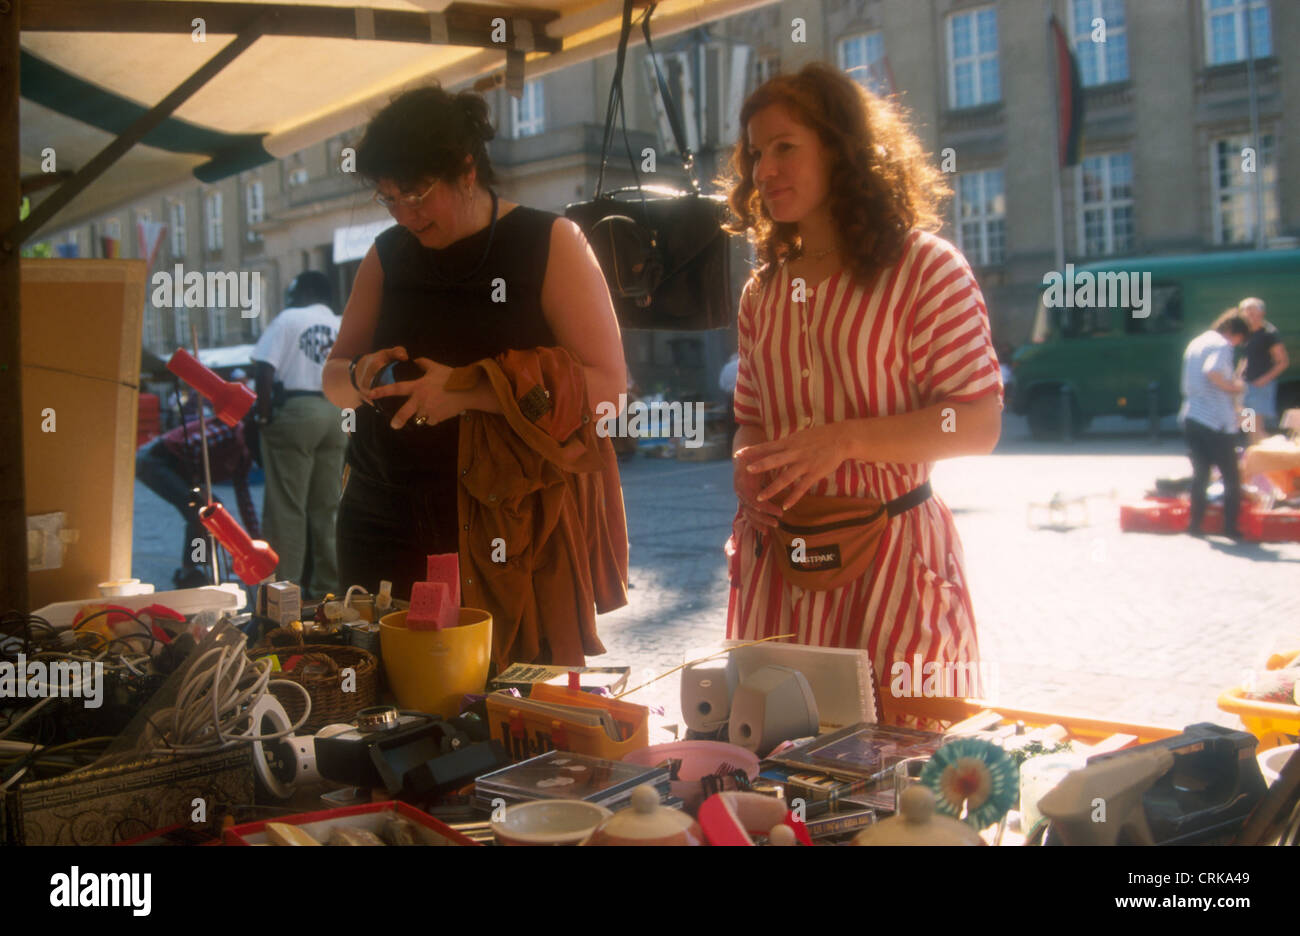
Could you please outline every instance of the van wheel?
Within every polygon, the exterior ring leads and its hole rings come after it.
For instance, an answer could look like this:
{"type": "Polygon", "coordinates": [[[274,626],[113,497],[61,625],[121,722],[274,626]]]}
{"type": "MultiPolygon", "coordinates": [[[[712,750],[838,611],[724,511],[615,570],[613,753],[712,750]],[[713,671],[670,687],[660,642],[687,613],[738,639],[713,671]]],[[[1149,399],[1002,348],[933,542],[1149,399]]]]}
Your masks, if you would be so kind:
{"type": "Polygon", "coordinates": [[[1029,428],[1032,436],[1035,440],[1042,441],[1060,439],[1062,431],[1059,400],[1053,394],[1038,394],[1030,402],[1027,415],[1029,428]]]}
{"type": "MultiPolygon", "coordinates": [[[[1058,392],[1040,392],[1031,399],[1027,414],[1029,428],[1033,439],[1040,441],[1062,440],[1063,436],[1060,396],[1058,392]]],[[[1073,434],[1077,436],[1085,430],[1089,421],[1080,413],[1077,403],[1072,403],[1072,424],[1073,434]]]]}

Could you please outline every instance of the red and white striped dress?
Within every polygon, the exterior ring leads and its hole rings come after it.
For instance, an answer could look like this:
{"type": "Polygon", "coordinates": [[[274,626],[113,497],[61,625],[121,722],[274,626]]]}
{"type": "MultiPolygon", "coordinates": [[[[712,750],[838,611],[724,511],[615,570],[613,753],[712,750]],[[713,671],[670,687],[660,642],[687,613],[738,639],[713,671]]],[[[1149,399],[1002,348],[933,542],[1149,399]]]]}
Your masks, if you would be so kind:
{"type": "MultiPolygon", "coordinates": [[[[788,268],[784,263],[765,287],[752,278],[742,294],[738,319],[739,367],[734,398],[737,422],[762,427],[768,439],[784,437],[803,427],[910,412],[939,403],[970,401],[1003,390],[983,297],[965,258],[953,245],[935,235],[915,230],[908,235],[901,260],[869,287],[844,270],[809,288],[807,302],[794,303],[788,268]]],[[[808,591],[785,583],[768,536],[760,556],[755,556],[755,531],[739,512],[727,548],[732,582],[726,636],[743,641],[792,632],[802,644],[867,649],[880,687],[889,687],[892,661],[967,662],[979,661],[976,628],[965,581],[962,549],[952,515],[938,495],[888,522],[873,569],[865,577],[833,591],[808,591]]],[[[928,480],[931,464],[894,464],[851,461],[812,487],[809,493],[894,499],[928,480]]]]}

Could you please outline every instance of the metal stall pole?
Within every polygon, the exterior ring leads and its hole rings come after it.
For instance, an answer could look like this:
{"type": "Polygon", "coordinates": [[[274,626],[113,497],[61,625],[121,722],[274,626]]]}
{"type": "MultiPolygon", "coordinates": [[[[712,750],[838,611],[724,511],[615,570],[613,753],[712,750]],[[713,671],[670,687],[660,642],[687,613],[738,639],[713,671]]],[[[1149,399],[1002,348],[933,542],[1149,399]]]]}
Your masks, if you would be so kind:
{"type": "Polygon", "coordinates": [[[21,198],[19,134],[19,0],[0,0],[0,205],[6,205],[0,226],[6,232],[0,245],[0,612],[13,608],[25,613],[28,609],[27,552],[20,346],[20,245],[9,233],[17,222],[21,198]]]}

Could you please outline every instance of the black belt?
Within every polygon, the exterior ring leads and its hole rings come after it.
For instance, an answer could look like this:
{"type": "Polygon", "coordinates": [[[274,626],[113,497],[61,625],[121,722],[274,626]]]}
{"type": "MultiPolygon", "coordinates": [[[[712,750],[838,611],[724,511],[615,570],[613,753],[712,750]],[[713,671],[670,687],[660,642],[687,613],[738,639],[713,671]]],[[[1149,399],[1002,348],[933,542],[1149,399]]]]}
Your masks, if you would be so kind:
{"type": "Polygon", "coordinates": [[[297,397],[324,397],[323,391],[295,390],[286,390],[283,395],[285,400],[297,397]]]}
{"type": "Polygon", "coordinates": [[[921,504],[932,496],[932,489],[929,481],[895,499],[885,503],[867,518],[859,517],[810,526],[801,526],[788,523],[784,520],[778,520],[778,526],[784,531],[798,535],[815,535],[874,522],[883,512],[891,519],[921,504]]]}
{"type": "Polygon", "coordinates": [[[891,518],[903,513],[919,505],[929,499],[932,495],[932,488],[928,480],[918,487],[891,501],[887,502],[884,506],[886,511],[891,518]]]}

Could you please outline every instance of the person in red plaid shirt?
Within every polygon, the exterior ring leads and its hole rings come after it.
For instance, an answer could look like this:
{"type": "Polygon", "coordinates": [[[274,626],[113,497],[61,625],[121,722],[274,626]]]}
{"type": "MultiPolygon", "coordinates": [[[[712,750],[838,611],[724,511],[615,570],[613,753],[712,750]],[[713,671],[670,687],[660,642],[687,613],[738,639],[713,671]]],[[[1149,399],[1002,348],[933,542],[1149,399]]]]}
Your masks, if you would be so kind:
{"type": "MultiPolygon", "coordinates": [[[[203,469],[199,419],[192,405],[187,405],[180,425],[161,436],[139,454],[136,469],[137,478],[156,494],[178,509],[185,521],[185,537],[182,550],[182,565],[173,575],[173,584],[178,588],[194,587],[211,583],[211,576],[195,558],[194,540],[207,541],[207,534],[197,517],[202,500],[203,469]]],[[[248,478],[254,460],[245,441],[243,424],[229,427],[214,417],[209,407],[205,412],[209,458],[212,484],[232,483],[235,489],[239,513],[245,529],[252,538],[261,538],[257,512],[250,492],[248,478]]]]}

